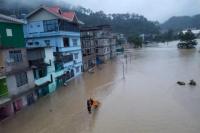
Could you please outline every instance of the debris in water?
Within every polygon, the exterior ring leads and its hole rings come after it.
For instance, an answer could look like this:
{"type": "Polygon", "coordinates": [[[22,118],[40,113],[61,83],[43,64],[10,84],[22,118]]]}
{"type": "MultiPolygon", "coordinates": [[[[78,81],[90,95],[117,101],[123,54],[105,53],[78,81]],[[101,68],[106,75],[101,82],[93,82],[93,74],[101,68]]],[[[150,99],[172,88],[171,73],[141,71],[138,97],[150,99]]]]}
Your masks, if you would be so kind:
{"type": "Polygon", "coordinates": [[[185,85],[185,82],[181,81],[177,81],[177,84],[180,85],[185,85]]]}
{"type": "Polygon", "coordinates": [[[194,80],[190,80],[189,85],[196,86],[196,82],[194,80]]]}

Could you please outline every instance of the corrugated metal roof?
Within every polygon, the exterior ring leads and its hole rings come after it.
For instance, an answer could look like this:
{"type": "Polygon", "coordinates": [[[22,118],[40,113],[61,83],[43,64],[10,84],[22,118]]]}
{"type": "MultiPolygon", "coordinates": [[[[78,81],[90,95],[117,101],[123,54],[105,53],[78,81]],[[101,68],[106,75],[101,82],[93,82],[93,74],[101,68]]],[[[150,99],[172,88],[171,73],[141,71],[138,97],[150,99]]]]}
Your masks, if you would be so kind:
{"type": "Polygon", "coordinates": [[[25,24],[25,21],[21,20],[8,16],[1,14],[0,15],[0,22],[5,22],[6,21],[7,22],[21,24],[25,24]]]}
{"type": "Polygon", "coordinates": [[[76,23],[83,24],[83,22],[79,21],[77,17],[76,18],[76,13],[71,11],[69,12],[62,12],[60,8],[58,7],[47,7],[43,5],[43,6],[40,7],[35,10],[27,15],[27,19],[28,18],[40,10],[43,9],[56,16],[60,18],[61,19],[68,20],[66,21],[76,23]]]}

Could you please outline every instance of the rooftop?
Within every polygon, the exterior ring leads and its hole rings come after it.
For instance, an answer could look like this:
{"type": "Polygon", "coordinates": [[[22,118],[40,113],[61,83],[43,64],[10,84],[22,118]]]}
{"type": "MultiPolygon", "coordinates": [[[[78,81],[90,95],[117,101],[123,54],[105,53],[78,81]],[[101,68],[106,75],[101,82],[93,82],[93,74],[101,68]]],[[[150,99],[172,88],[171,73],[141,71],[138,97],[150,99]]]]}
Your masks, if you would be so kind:
{"type": "Polygon", "coordinates": [[[72,11],[64,12],[58,7],[49,7],[42,5],[44,6],[41,6],[33,11],[34,12],[29,13],[26,18],[28,18],[32,16],[34,14],[43,9],[52,14],[56,16],[61,19],[66,20],[66,21],[80,24],[82,24],[84,23],[79,20],[78,19],[75,12],[72,11]]]}
{"type": "Polygon", "coordinates": [[[8,16],[1,14],[0,15],[0,22],[6,22],[10,23],[23,24],[25,23],[25,21],[18,19],[8,16]]]}

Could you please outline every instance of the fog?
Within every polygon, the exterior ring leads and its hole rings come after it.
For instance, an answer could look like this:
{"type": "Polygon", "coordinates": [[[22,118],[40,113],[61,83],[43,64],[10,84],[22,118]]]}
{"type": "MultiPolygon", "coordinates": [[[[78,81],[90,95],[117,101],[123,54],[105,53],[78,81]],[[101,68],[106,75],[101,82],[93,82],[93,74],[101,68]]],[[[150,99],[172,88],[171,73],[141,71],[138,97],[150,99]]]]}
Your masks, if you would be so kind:
{"type": "MultiPolygon", "coordinates": [[[[135,13],[143,15],[149,19],[154,21],[158,21],[163,22],[169,18],[173,16],[183,16],[187,15],[191,16],[192,15],[199,14],[200,12],[200,7],[199,9],[200,1],[198,0],[148,0],[125,0],[121,1],[117,0],[54,0],[55,4],[62,4],[62,5],[66,3],[66,7],[69,3],[75,6],[82,6],[86,8],[92,9],[93,11],[97,11],[101,10],[105,12],[106,13],[135,13]]],[[[33,0],[29,1],[25,0],[20,0],[21,1],[20,2],[24,3],[28,5],[41,4],[43,4],[50,0],[33,0]]],[[[19,0],[1,0],[8,3],[19,2],[20,1],[19,0]]]]}

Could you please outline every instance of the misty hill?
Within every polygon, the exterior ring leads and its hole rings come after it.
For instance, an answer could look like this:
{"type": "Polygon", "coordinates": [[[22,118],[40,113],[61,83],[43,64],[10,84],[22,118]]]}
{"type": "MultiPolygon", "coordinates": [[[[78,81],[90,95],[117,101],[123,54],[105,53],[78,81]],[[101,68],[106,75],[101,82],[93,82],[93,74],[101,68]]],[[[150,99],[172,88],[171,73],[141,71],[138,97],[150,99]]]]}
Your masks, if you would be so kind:
{"type": "Polygon", "coordinates": [[[79,19],[85,23],[85,26],[92,26],[104,24],[111,24],[112,27],[114,32],[124,33],[125,35],[130,36],[132,35],[145,33],[146,34],[155,34],[159,32],[159,23],[157,22],[153,22],[148,20],[143,16],[136,14],[127,14],[129,13],[123,14],[106,14],[102,11],[94,12],[92,10],[81,7],[80,6],[76,7],[69,4],[65,2],[57,0],[53,1],[49,0],[35,0],[31,2],[32,1],[22,0],[2,0],[1,2],[0,13],[3,13],[9,15],[15,15],[19,18],[22,18],[27,14],[42,4],[49,6],[58,6],[63,10],[65,11],[72,10],[76,12],[79,19]]]}
{"type": "Polygon", "coordinates": [[[161,25],[161,28],[165,30],[172,29],[178,31],[183,30],[189,28],[198,28],[199,30],[200,26],[200,15],[196,15],[194,16],[185,16],[173,17],[171,18],[161,25]]]}

